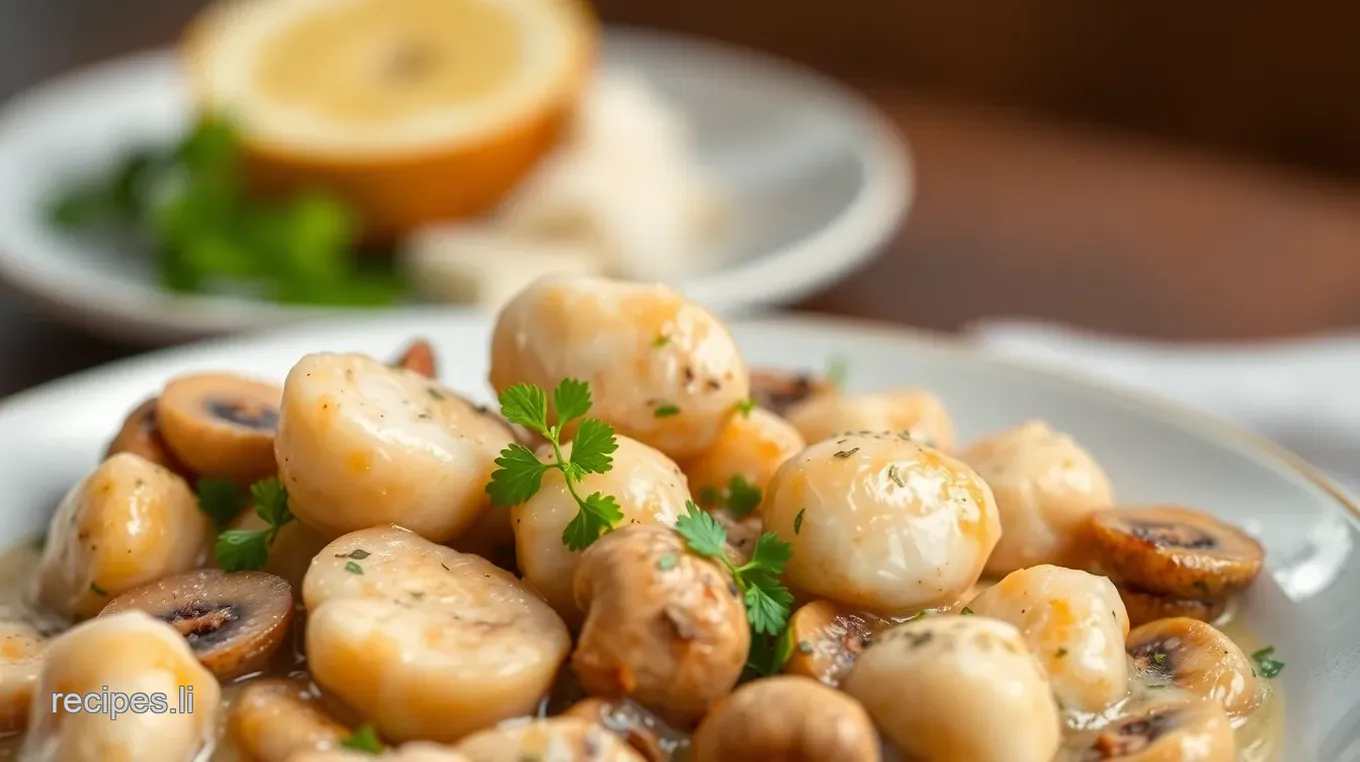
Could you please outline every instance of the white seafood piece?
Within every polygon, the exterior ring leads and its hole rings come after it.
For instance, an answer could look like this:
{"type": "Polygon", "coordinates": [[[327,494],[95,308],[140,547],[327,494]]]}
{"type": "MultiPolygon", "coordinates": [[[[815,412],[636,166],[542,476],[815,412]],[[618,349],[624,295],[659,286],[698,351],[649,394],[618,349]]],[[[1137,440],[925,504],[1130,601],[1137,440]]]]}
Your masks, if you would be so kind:
{"type": "Polygon", "coordinates": [[[482,413],[463,399],[420,374],[389,366],[363,354],[320,353],[306,356],[293,367],[285,383],[275,450],[281,479],[289,494],[289,506],[299,519],[328,537],[367,528],[397,524],[435,541],[451,540],[476,523],[489,504],[484,488],[496,466],[493,460],[514,439],[509,427],[493,415],[482,413]]]}
{"type": "Polygon", "coordinates": [[[0,731],[20,730],[27,724],[32,695],[38,678],[48,640],[34,627],[21,621],[6,620],[0,622],[0,731]]]}
{"type": "MultiPolygon", "coordinates": [[[[701,455],[682,464],[692,492],[702,499],[706,490],[727,491],[733,477],[738,477],[748,485],[763,491],[783,463],[806,448],[805,440],[791,424],[767,410],[757,408],[733,417],[716,443],[701,455]]],[[[715,507],[704,500],[706,509],[715,507]]]]}
{"type": "Polygon", "coordinates": [[[309,666],[317,683],[346,701],[386,737],[398,742],[419,739],[448,742],[507,718],[533,712],[540,698],[547,692],[571,645],[563,621],[524,583],[479,556],[458,553],[394,526],[357,531],[335,540],[316,557],[304,581],[303,599],[309,614],[305,640],[309,666]]]}
{"type": "Polygon", "coordinates": [[[1001,532],[991,490],[969,467],[939,451],[924,447],[898,434],[849,434],[815,444],[782,465],[771,482],[762,506],[764,528],[792,546],[792,557],[784,569],[791,583],[807,593],[886,615],[955,603],[977,580],[1001,532]]]}
{"type": "Polygon", "coordinates": [[[465,738],[455,748],[472,762],[522,762],[529,759],[538,762],[644,762],[643,758],[626,743],[600,725],[580,718],[563,716],[544,719],[514,719],[465,738]]]}
{"type": "Polygon", "coordinates": [[[953,425],[942,400],[930,391],[909,388],[870,393],[817,395],[795,405],[786,414],[789,421],[810,444],[848,432],[874,432],[883,431],[908,434],[912,439],[927,446],[947,451],[953,448],[955,436],[953,425]]]}
{"type": "Polygon", "coordinates": [[[183,479],[161,466],[130,453],[119,453],[108,458],[67,494],[51,519],[37,577],[35,594],[40,603],[58,615],[78,619],[94,616],[116,595],[143,584],[197,568],[207,560],[215,533],[209,519],[198,507],[196,498],[183,479]]]}

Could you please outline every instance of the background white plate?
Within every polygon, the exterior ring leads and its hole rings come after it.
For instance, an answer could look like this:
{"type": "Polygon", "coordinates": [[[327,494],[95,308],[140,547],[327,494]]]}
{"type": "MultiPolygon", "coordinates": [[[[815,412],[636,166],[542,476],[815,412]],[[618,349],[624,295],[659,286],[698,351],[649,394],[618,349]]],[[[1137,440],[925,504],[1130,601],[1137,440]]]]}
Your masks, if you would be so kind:
{"type": "MultiPolygon", "coordinates": [[[[691,118],[698,156],[735,198],[734,224],[714,255],[732,263],[715,272],[674,284],[693,298],[725,313],[790,301],[814,292],[865,261],[896,230],[912,199],[910,160],[894,132],[866,101],[826,78],[795,65],[726,46],[640,30],[610,29],[604,39],[603,66],[640,72],[691,118]]],[[[147,260],[49,228],[44,205],[61,184],[112,165],[126,149],[148,142],[168,142],[183,131],[188,115],[179,73],[172,53],[160,50],[79,71],[23,94],[0,110],[0,277],[58,317],[89,331],[141,343],[162,343],[335,314],[334,310],[281,306],[231,298],[171,295],[158,288],[147,260]]]]}
{"type": "MultiPolygon", "coordinates": [[[[915,384],[937,391],[948,403],[963,442],[1032,417],[1043,418],[1080,440],[1107,470],[1122,502],[1178,501],[1208,509],[1256,534],[1267,547],[1269,575],[1263,575],[1247,594],[1243,614],[1263,642],[1274,644],[1287,667],[1278,681],[1286,696],[1288,762],[1320,762],[1356,758],[1360,728],[1360,562],[1356,539],[1360,508],[1291,455],[1214,420],[1162,403],[1142,400],[1048,371],[1000,360],[956,344],[863,324],[801,318],[775,318],[735,324],[735,334],[751,363],[816,371],[836,354],[845,359],[852,391],[915,384]]],[[[445,383],[487,401],[493,400],[485,385],[489,320],[430,309],[315,327],[298,327],[265,337],[228,340],[150,355],[86,372],[0,402],[0,484],[5,485],[7,510],[0,514],[0,542],[16,543],[40,533],[59,496],[94,466],[125,413],[173,376],[191,370],[228,370],[280,380],[304,352],[358,350],[387,359],[416,334],[430,337],[443,361],[445,383]]]]}

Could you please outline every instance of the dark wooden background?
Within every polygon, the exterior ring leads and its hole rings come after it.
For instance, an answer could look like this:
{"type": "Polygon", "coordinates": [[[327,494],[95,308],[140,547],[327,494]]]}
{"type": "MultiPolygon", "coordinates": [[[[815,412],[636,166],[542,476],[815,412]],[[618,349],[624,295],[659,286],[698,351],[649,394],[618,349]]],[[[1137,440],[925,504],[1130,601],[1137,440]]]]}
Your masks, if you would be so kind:
{"type": "MultiPolygon", "coordinates": [[[[1131,0],[1009,0],[1002,2],[899,0],[600,0],[605,19],[675,29],[754,46],[811,64],[869,92],[907,136],[917,159],[919,196],[908,225],[873,265],[802,307],[949,330],[990,315],[1023,315],[1152,337],[1248,339],[1351,327],[1360,323],[1360,50],[1360,4],[1131,0]]],[[[201,0],[0,0],[0,98],[70,67],[173,40],[201,0]]],[[[38,320],[9,298],[0,304],[0,394],[46,378],[134,351],[38,320]]]]}

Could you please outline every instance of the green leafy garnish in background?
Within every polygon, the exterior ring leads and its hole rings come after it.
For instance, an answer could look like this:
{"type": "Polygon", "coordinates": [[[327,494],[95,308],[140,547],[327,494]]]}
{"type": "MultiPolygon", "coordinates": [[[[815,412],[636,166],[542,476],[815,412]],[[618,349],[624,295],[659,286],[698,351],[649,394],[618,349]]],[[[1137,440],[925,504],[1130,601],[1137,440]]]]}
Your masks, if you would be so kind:
{"type": "Polygon", "coordinates": [[[367,272],[357,259],[359,224],[354,210],[332,194],[317,189],[278,199],[251,198],[246,192],[239,141],[228,123],[218,120],[203,120],[176,146],[168,150],[134,152],[104,178],[69,189],[54,200],[49,212],[52,223],[64,229],[92,234],[131,233],[144,241],[154,254],[162,283],[171,290],[188,293],[237,292],[281,303],[358,306],[390,304],[403,295],[399,282],[392,272],[367,272]]]}
{"type": "Polygon", "coordinates": [[[219,533],[214,545],[214,555],[219,565],[226,571],[258,570],[264,568],[268,561],[270,549],[281,530],[295,518],[288,506],[288,494],[277,478],[268,478],[254,483],[249,490],[255,505],[256,514],[268,525],[264,530],[252,530],[234,529],[219,533]]]}

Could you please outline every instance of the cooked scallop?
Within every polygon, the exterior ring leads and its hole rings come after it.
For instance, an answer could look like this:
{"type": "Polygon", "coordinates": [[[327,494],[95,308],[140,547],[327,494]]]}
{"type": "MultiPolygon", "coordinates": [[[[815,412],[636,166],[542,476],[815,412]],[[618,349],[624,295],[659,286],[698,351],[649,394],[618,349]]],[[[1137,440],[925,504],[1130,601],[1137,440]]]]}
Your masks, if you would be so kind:
{"type": "Polygon", "coordinates": [[[1225,597],[1247,586],[1259,574],[1264,555],[1261,545],[1246,533],[1204,512],[1177,506],[1113,509],[1092,514],[1089,519],[1090,536],[1102,568],[1120,581],[1147,591],[1175,597],[1208,600],[1225,597]]]}
{"type": "Polygon", "coordinates": [[[808,373],[797,373],[771,368],[752,368],[750,374],[751,398],[761,408],[772,411],[776,415],[783,416],[794,406],[813,397],[835,395],[838,391],[828,380],[808,373]]]}
{"type": "Polygon", "coordinates": [[[713,562],[688,552],[684,540],[669,528],[653,525],[631,525],[604,536],[584,552],[575,573],[575,599],[587,616],[570,663],[585,693],[610,698],[630,697],[667,720],[683,727],[692,724],[735,685],[746,663],[751,643],[746,609],[730,576],[713,562]]]}
{"type": "Polygon", "coordinates": [[[384,736],[398,742],[417,739],[449,742],[503,719],[533,712],[567,655],[571,642],[561,619],[528,586],[479,556],[458,553],[398,527],[382,527],[355,532],[337,539],[317,556],[304,582],[304,602],[307,610],[306,649],[314,681],[352,706],[384,736]]]}
{"type": "Polygon", "coordinates": [[[790,408],[785,416],[810,444],[850,432],[891,432],[904,434],[920,444],[946,451],[954,446],[954,430],[946,409],[939,397],[927,391],[918,389],[899,389],[874,393],[830,395],[817,395],[790,408]]]}
{"type": "Polygon", "coordinates": [[[793,611],[788,623],[788,636],[792,651],[782,670],[787,674],[800,675],[813,678],[834,687],[850,672],[860,654],[872,642],[874,634],[887,629],[891,624],[888,620],[841,606],[825,600],[814,600],[793,611]]]}
{"type": "Polygon", "coordinates": [[[988,575],[1002,576],[1016,570],[1042,564],[1085,568],[1089,561],[1089,544],[1085,538],[1085,523],[1091,512],[1111,507],[1115,498],[1109,479],[1094,458],[1068,435],[1056,432],[1043,422],[1032,421],[977,442],[958,455],[992,487],[1002,525],[1002,537],[985,566],[988,575]]]}
{"type": "Polygon", "coordinates": [[[397,366],[431,379],[437,378],[437,368],[433,348],[428,340],[418,338],[405,348],[396,362],[397,366]]]}
{"type": "Polygon", "coordinates": [[[779,417],[765,410],[756,408],[734,416],[728,423],[717,442],[700,456],[683,464],[690,488],[704,508],[710,510],[721,507],[731,508],[740,514],[758,509],[758,503],[751,505],[739,498],[747,494],[751,500],[757,500],[781,464],[806,448],[806,443],[796,429],[779,417]]]}
{"type": "Polygon", "coordinates": [[[80,762],[103,760],[135,760],[139,762],[184,762],[191,759],[215,737],[221,689],[211,674],[200,664],[182,636],[169,625],[135,610],[82,623],[51,640],[36,687],[29,731],[20,758],[80,762]],[[97,696],[96,706],[88,706],[91,695],[97,696]]]}
{"type": "Polygon", "coordinates": [[[674,752],[688,745],[688,737],[668,725],[647,709],[629,699],[603,699],[597,698],[587,698],[572,705],[562,716],[580,718],[603,727],[626,742],[647,762],[671,762],[674,752]]]}
{"type": "Polygon", "coordinates": [[[30,703],[43,661],[48,641],[37,629],[24,622],[4,619],[0,624],[0,731],[22,730],[28,722],[30,703]]]}
{"type": "Polygon", "coordinates": [[[788,579],[805,593],[879,613],[892,614],[951,604],[976,582],[1001,532],[991,488],[965,464],[897,434],[850,434],[819,442],[785,463],[772,480],[763,503],[764,528],[793,546],[793,554],[785,569],[788,579]]]}
{"type": "Polygon", "coordinates": [[[1117,760],[1121,762],[1234,762],[1236,758],[1236,743],[1229,717],[1217,703],[1203,700],[1163,702],[1137,713],[1125,716],[1089,735],[1075,752],[1077,760],[1117,760]]]}
{"type": "Polygon", "coordinates": [[[275,475],[274,438],[279,419],[280,389],[275,385],[224,373],[205,373],[180,377],[169,382],[158,397],[156,408],[156,423],[171,452],[192,471],[200,476],[221,477],[247,482],[275,475]]]}
{"type": "Polygon", "coordinates": [[[838,762],[879,762],[881,745],[868,712],[852,698],[815,680],[799,676],[779,676],[747,683],[722,701],[707,714],[693,736],[689,758],[695,762],[745,762],[749,760],[834,760],[838,762]]]}
{"type": "Polygon", "coordinates": [[[1184,617],[1210,622],[1216,621],[1226,609],[1228,601],[1225,597],[1214,600],[1203,600],[1179,598],[1147,592],[1125,584],[1115,584],[1121,598],[1124,603],[1131,626],[1135,627],[1162,619],[1184,617]]]}
{"type": "Polygon", "coordinates": [[[490,382],[499,393],[520,382],[551,390],[564,377],[588,382],[594,404],[589,414],[610,424],[621,434],[653,446],[675,459],[697,457],[715,443],[738,406],[750,393],[748,370],[729,331],[717,318],[667,286],[579,276],[546,276],[521,292],[502,309],[492,338],[490,382]]]}
{"type": "Polygon", "coordinates": [[[299,753],[339,749],[341,742],[350,735],[350,731],[324,711],[317,700],[308,694],[303,686],[292,680],[277,678],[267,678],[250,681],[233,699],[228,717],[228,731],[238,747],[258,762],[292,762],[299,753]]]}
{"type": "MultiPolygon", "coordinates": [[[[581,554],[570,549],[562,542],[563,531],[579,512],[579,505],[566,487],[561,471],[551,470],[544,475],[540,490],[525,503],[510,509],[518,566],[525,580],[532,584],[567,622],[575,628],[583,616],[573,595],[573,576],[581,554]]],[[[619,436],[611,470],[601,474],[588,474],[574,488],[583,497],[596,491],[615,497],[623,516],[618,525],[647,524],[674,525],[690,497],[685,478],[678,466],[661,452],[627,437],[619,436]]],[[[563,447],[563,457],[570,459],[571,447],[569,443],[563,447]]],[[[540,456],[546,458],[549,451],[540,451],[540,456]]]]}
{"type": "Polygon", "coordinates": [[[1047,673],[1059,703],[1063,708],[1097,713],[1129,694],[1129,677],[1124,645],[1129,629],[1128,617],[1117,592],[1108,579],[1073,569],[1044,565],[1013,572],[971,601],[968,607],[977,615],[1003,620],[1019,628],[1030,648],[1047,673]]]}
{"type": "Polygon", "coordinates": [[[1061,721],[1046,677],[1015,626],[980,616],[943,615],[918,618],[888,630],[863,652],[841,688],[871,714],[886,739],[902,757],[930,762],[1051,762],[1060,744],[1061,721]]]}
{"type": "Polygon", "coordinates": [[[485,489],[500,451],[514,440],[509,428],[427,378],[413,372],[393,368],[362,354],[310,354],[296,364],[285,381],[276,450],[280,476],[288,491],[290,508],[299,519],[330,537],[370,527],[397,524],[436,542],[452,540],[475,524],[489,505],[485,489]]]}
{"type": "Polygon", "coordinates": [[[524,762],[529,759],[538,762],[645,762],[644,758],[625,743],[600,725],[575,717],[555,717],[544,719],[527,718],[511,720],[469,736],[454,748],[471,762],[524,762]]]}
{"type": "Polygon", "coordinates": [[[1126,648],[1137,669],[1150,684],[1174,687],[1217,702],[1232,714],[1242,714],[1254,707],[1260,699],[1258,681],[1249,658],[1230,638],[1209,624],[1191,618],[1174,618],[1156,621],[1137,628],[1129,633],[1126,648]]]}
{"type": "Polygon", "coordinates": [[[153,397],[140,405],[129,414],[122,427],[109,445],[106,454],[106,458],[122,452],[129,452],[168,469],[190,482],[196,478],[174,455],[169,449],[161,433],[156,420],[157,398],[153,397]]]}
{"type": "Polygon", "coordinates": [[[214,536],[213,528],[187,484],[172,472],[131,453],[119,453],[106,460],[67,494],[51,519],[36,582],[36,594],[39,602],[61,616],[80,619],[96,615],[114,596],[148,582],[199,567],[208,557],[214,536]]]}
{"type": "Polygon", "coordinates": [[[293,595],[289,584],[281,578],[264,572],[244,571],[229,573],[215,569],[204,569],[162,579],[128,591],[113,599],[99,616],[110,616],[128,610],[140,610],[169,624],[184,636],[201,662],[219,679],[227,680],[265,668],[273,654],[284,644],[293,621],[293,595]]]}

